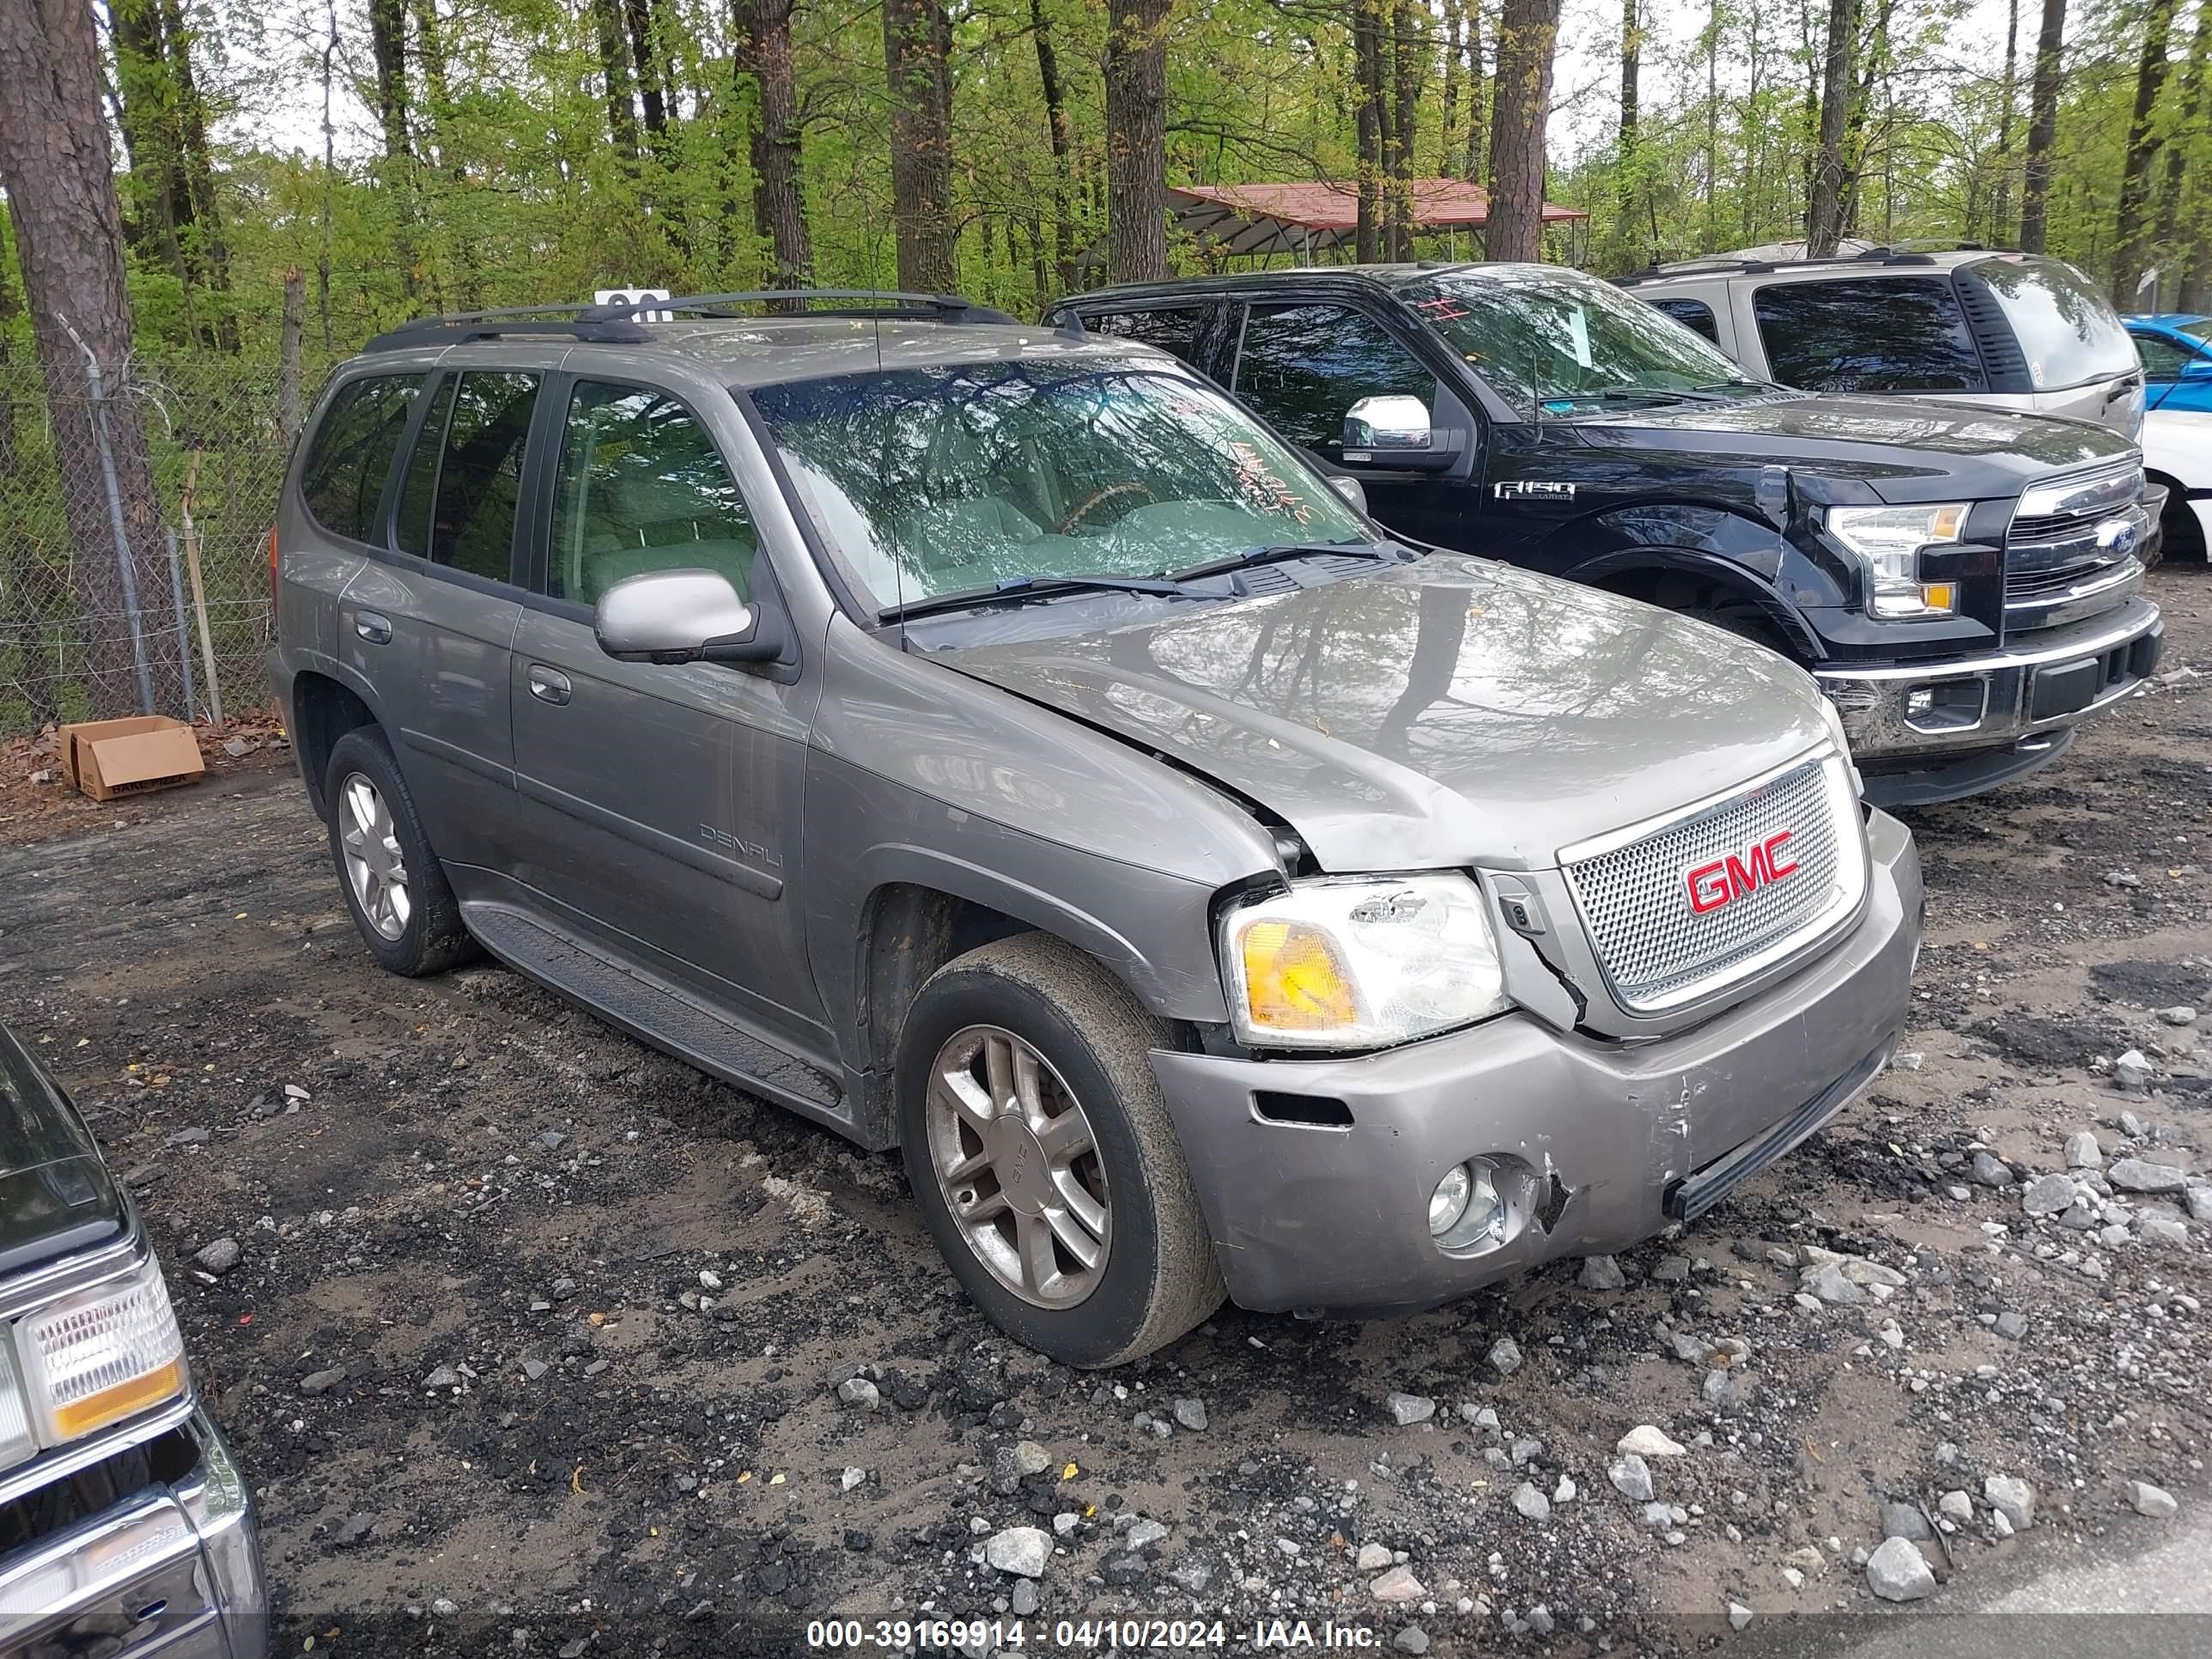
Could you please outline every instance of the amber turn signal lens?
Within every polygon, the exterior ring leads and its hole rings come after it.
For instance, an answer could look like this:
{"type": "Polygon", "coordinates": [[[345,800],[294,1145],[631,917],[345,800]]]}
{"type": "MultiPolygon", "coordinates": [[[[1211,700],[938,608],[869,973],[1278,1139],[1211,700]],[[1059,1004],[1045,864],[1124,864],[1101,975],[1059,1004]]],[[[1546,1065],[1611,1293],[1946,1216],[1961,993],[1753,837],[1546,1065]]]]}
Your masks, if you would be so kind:
{"type": "Polygon", "coordinates": [[[1249,1019],[1255,1028],[1287,1031],[1322,1030],[1356,1023],[1358,1010],[1348,972],[1334,941],[1318,928],[1293,921],[1264,921],[1254,923],[1243,931],[1241,945],[1249,1019]]]}

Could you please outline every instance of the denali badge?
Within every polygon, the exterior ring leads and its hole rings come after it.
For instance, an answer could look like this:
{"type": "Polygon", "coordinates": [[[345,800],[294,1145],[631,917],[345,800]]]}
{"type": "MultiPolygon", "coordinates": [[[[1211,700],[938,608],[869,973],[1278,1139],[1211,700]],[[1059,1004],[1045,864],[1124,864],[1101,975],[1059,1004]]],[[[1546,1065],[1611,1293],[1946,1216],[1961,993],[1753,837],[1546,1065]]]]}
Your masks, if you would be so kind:
{"type": "Polygon", "coordinates": [[[1783,849],[1795,832],[1785,830],[1749,847],[1747,859],[1734,855],[1687,870],[1686,878],[1692,910],[1700,915],[1714,911],[1765,886],[1773,885],[1794,873],[1799,868],[1794,859],[1784,863],[1783,849]]]}

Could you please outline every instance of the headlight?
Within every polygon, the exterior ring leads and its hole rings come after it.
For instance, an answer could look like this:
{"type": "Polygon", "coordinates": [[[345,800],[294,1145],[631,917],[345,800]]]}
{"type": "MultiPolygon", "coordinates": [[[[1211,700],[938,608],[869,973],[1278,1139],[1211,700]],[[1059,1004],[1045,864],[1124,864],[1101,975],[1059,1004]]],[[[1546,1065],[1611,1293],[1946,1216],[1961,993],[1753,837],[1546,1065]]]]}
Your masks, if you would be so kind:
{"type": "Polygon", "coordinates": [[[157,1263],[150,1261],[128,1280],[61,1301],[21,1318],[15,1327],[15,1347],[33,1429],[42,1443],[52,1447],[82,1437],[183,1394],[188,1382],[182,1340],[157,1263]]]}
{"type": "Polygon", "coordinates": [[[1955,583],[1922,583],[1918,576],[1918,559],[1922,548],[1960,542],[1969,507],[1956,503],[1929,506],[1831,507],[1825,520],[1831,535],[1868,565],[1872,578],[1871,615],[1884,618],[1909,618],[1948,616],[1956,611],[1957,591],[1955,583]]]}
{"type": "Polygon", "coordinates": [[[1233,1028],[1241,1040],[1254,1046],[1347,1049],[1382,1047],[1470,1023],[1506,1007],[1495,945],[1480,890],[1463,875],[1433,874],[1396,878],[1323,878],[1304,881],[1229,911],[1223,919],[1220,945],[1233,1028]]]}
{"type": "Polygon", "coordinates": [[[24,1401],[14,1374],[14,1367],[6,1346],[0,1343],[0,1472],[28,1460],[37,1451],[24,1401]]]}

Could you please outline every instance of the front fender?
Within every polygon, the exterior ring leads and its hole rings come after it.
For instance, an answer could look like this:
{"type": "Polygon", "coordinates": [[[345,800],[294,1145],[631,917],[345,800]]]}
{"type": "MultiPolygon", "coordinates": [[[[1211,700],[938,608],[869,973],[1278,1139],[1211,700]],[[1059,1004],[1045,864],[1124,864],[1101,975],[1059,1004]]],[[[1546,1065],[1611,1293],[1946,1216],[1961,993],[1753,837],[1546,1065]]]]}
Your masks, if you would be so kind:
{"type": "MultiPolygon", "coordinates": [[[[1755,567],[1709,547],[1632,543],[1587,558],[1561,573],[1571,579],[1597,586],[1615,587],[1622,576],[1674,571],[1714,583],[1753,603],[1782,638],[1808,661],[1818,661],[1826,654],[1824,645],[1798,605],[1785,595],[1790,589],[1755,567]]],[[[1774,556],[1771,562],[1786,566],[1797,558],[1793,550],[1774,556]]],[[[1807,565],[1807,574],[1818,575],[1807,565]]]]}

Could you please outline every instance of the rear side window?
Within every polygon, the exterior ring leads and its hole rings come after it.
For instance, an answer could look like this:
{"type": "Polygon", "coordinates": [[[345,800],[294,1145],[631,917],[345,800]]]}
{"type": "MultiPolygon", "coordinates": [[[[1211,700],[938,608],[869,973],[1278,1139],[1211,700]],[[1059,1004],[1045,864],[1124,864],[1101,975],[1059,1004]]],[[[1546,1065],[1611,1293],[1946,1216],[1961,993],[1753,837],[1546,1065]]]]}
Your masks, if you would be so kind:
{"type": "Polygon", "coordinates": [[[1160,310],[1112,313],[1085,319],[1089,331],[1116,338],[1124,338],[1164,349],[1187,363],[1196,363],[1197,340],[1206,313],[1203,307],[1184,307],[1160,310]]]}
{"type": "Polygon", "coordinates": [[[741,596],[748,596],[758,538],[749,510],[708,433],[685,406],[663,392],[586,380],[576,385],[567,412],[555,493],[551,559],[546,586],[550,596],[592,605],[609,586],[627,577],[672,569],[709,569],[725,575],[741,596]]]}
{"type": "Polygon", "coordinates": [[[315,434],[302,467],[301,488],[305,505],[317,524],[331,533],[362,542],[372,538],[382,491],[421,384],[421,376],[370,376],[350,382],[337,393],[315,434]]]}
{"type": "Polygon", "coordinates": [[[1810,391],[1969,392],[1987,390],[1983,367],[1958,298],[1945,277],[1854,278],[1763,285],[1753,292],[1753,308],[1771,374],[1782,384],[1810,391]]]}
{"type": "Polygon", "coordinates": [[[1373,318],[1335,304],[1253,307],[1244,331],[1237,374],[1237,394],[1284,435],[1295,442],[1334,456],[1340,454],[1345,417],[1352,404],[1369,397],[1396,394],[1414,396],[1434,413],[1437,380],[1413,354],[1373,318]]]}
{"type": "Polygon", "coordinates": [[[1661,298],[1651,301],[1655,307],[1694,331],[1710,343],[1718,344],[1717,324],[1713,312],[1705,301],[1688,298],[1661,298]]]}
{"type": "Polygon", "coordinates": [[[401,486],[394,537],[401,551],[501,582],[509,579],[523,460],[538,389],[536,375],[507,372],[470,371],[444,380],[422,426],[401,486]]]}

